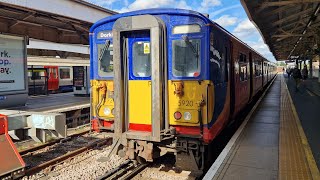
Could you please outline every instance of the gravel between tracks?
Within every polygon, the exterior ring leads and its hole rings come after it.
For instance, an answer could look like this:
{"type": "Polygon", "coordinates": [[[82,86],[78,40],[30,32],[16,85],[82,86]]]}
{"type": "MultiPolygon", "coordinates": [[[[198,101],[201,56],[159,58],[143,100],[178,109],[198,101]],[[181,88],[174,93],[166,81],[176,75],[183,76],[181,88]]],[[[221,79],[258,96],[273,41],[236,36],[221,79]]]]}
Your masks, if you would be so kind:
{"type": "MultiPolygon", "coordinates": [[[[28,177],[27,176],[23,177],[23,180],[46,179],[50,179],[54,180],[57,179],[61,180],[72,179],[95,179],[100,176],[104,174],[108,171],[118,166],[125,161],[125,160],[116,155],[111,155],[109,159],[106,159],[110,151],[111,146],[104,146],[106,147],[92,149],[88,151],[84,152],[61,163],[56,165],[53,167],[49,167],[35,174],[28,177]]],[[[56,149],[50,146],[48,151],[42,150],[37,151],[33,156],[28,157],[30,161],[37,159],[36,155],[41,158],[43,154],[45,154],[48,156],[52,156],[49,154],[56,151],[56,149]],[[44,153],[40,152],[45,151],[44,153]]],[[[76,141],[71,141],[66,144],[70,144],[75,143],[79,147],[83,147],[87,143],[88,138],[79,137],[76,141]]],[[[63,142],[64,149],[68,149],[68,146],[63,142]]],[[[40,160],[36,162],[40,161],[45,163],[45,159],[40,160]]],[[[61,155],[63,155],[61,151],[61,155]]]]}
{"type": "Polygon", "coordinates": [[[175,157],[172,155],[166,155],[157,159],[146,168],[134,177],[133,180],[195,180],[195,177],[191,176],[191,172],[189,171],[182,171],[174,167],[175,161],[174,162],[175,157]]]}
{"type": "Polygon", "coordinates": [[[148,167],[133,178],[133,180],[193,180],[196,178],[189,176],[191,172],[186,171],[176,172],[173,168],[169,168],[162,164],[163,165],[160,165],[148,167]]]}
{"type": "Polygon", "coordinates": [[[23,158],[26,164],[31,168],[60,156],[61,156],[67,153],[75,150],[88,145],[98,140],[100,140],[100,137],[96,136],[95,134],[91,134],[91,135],[86,134],[84,135],[79,137],[75,137],[68,141],[62,143],[58,143],[44,148],[36,151],[34,151],[23,156],[23,158]]]}
{"type": "Polygon", "coordinates": [[[101,150],[96,149],[82,154],[72,159],[61,164],[56,166],[52,171],[48,173],[48,168],[36,174],[29,177],[22,178],[25,180],[30,179],[28,180],[39,179],[61,180],[78,179],[83,179],[87,180],[91,179],[95,179],[110,170],[120,165],[124,160],[119,157],[120,156],[113,155],[107,160],[105,159],[108,155],[110,151],[110,147],[106,147],[101,150]]]}

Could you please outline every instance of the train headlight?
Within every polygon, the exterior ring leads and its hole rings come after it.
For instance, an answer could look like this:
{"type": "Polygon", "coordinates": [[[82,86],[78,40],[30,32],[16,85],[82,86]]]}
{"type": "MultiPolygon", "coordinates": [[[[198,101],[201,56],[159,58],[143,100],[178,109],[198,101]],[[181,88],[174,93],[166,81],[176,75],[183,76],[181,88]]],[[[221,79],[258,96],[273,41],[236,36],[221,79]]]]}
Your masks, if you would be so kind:
{"type": "Polygon", "coordinates": [[[191,120],[192,116],[190,112],[185,112],[184,115],[184,119],[187,120],[191,120]]]}
{"type": "Polygon", "coordinates": [[[110,115],[111,111],[110,108],[106,107],[105,109],[104,107],[104,114],[106,115],[110,115]]]}

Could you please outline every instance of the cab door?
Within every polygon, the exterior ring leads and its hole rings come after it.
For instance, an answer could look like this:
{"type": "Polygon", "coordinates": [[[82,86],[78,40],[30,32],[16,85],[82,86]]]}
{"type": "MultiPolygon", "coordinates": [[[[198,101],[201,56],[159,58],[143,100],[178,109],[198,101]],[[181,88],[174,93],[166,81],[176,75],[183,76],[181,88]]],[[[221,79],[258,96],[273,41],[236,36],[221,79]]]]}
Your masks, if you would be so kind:
{"type": "Polygon", "coordinates": [[[119,18],[113,25],[114,59],[114,80],[115,84],[114,89],[115,110],[114,139],[124,137],[128,139],[136,139],[160,142],[164,132],[168,127],[168,121],[166,121],[167,103],[166,95],[167,79],[167,67],[165,59],[166,35],[164,22],[160,19],[151,15],[139,15],[137,16],[132,16],[119,18]],[[139,130],[139,136],[136,135],[139,130]]]}
{"type": "Polygon", "coordinates": [[[128,120],[128,126],[129,130],[142,131],[152,131],[152,117],[151,108],[152,104],[151,95],[151,61],[150,40],[150,33],[147,31],[140,31],[135,33],[131,33],[127,36],[128,50],[128,74],[127,78],[128,84],[127,90],[128,94],[128,112],[127,116],[128,120]]]}

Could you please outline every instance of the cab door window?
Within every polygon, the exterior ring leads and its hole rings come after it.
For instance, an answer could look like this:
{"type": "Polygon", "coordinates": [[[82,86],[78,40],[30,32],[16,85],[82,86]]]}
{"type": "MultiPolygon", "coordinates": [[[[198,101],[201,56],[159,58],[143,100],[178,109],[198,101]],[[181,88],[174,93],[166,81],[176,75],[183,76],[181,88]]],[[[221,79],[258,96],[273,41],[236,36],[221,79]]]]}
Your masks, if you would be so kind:
{"type": "Polygon", "coordinates": [[[133,75],[136,77],[150,77],[151,75],[151,61],[150,42],[146,41],[139,41],[133,43],[132,54],[132,65],[133,75]]]}

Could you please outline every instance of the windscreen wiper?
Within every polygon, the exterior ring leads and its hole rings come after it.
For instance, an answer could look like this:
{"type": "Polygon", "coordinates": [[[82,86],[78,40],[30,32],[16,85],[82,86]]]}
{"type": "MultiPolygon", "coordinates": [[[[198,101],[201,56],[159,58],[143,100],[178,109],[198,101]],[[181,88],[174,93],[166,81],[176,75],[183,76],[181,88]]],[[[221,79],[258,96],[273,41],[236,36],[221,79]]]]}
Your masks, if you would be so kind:
{"type": "Polygon", "coordinates": [[[189,36],[182,36],[182,38],[186,43],[189,47],[191,47],[192,50],[195,55],[196,58],[200,57],[199,56],[199,54],[197,50],[194,46],[190,41],[188,37],[189,36]]]}
{"type": "Polygon", "coordinates": [[[108,51],[110,44],[110,40],[106,40],[105,45],[104,45],[99,57],[99,61],[101,61],[104,54],[107,49],[108,51]]]}

